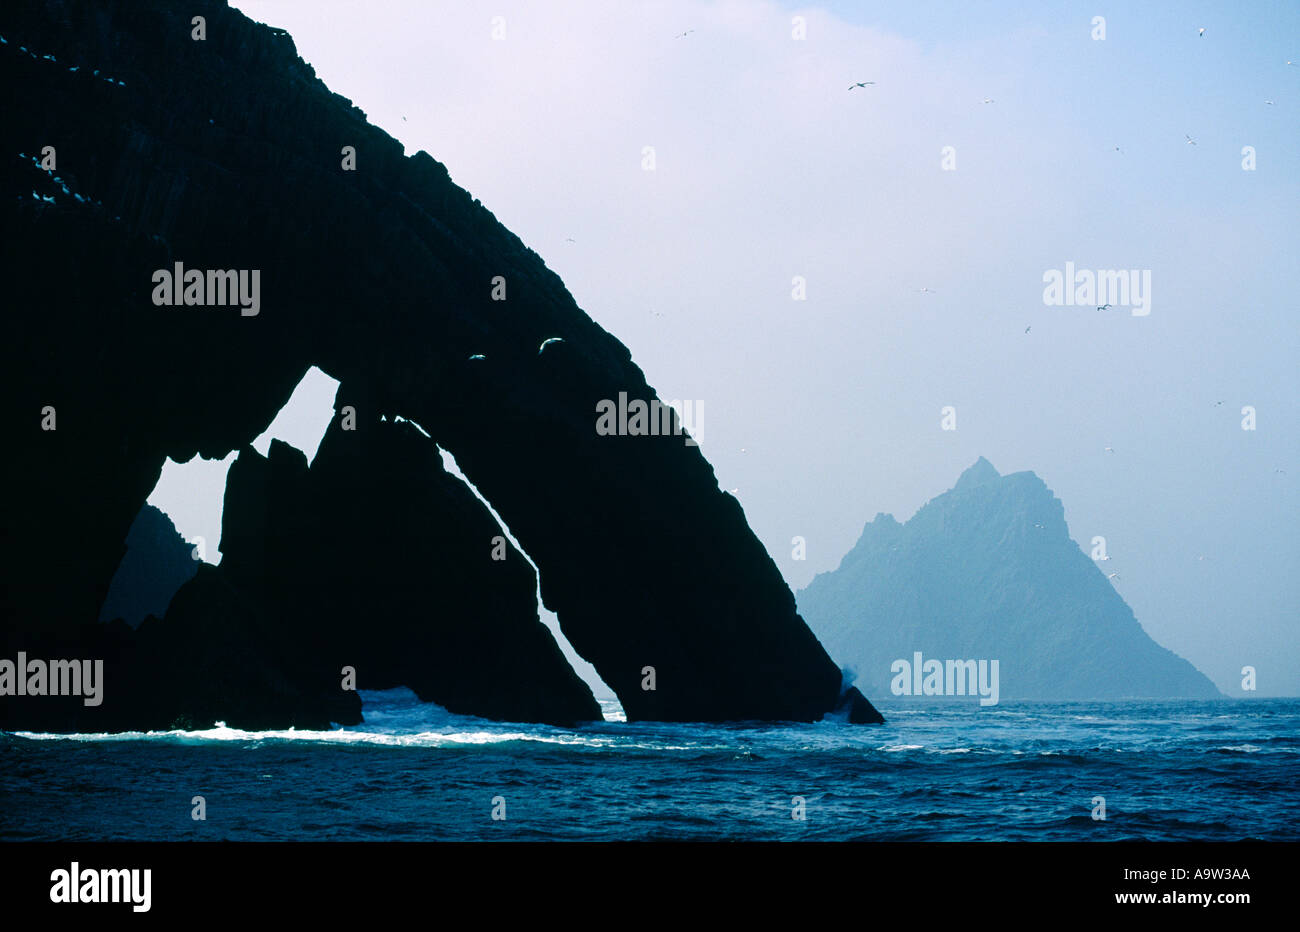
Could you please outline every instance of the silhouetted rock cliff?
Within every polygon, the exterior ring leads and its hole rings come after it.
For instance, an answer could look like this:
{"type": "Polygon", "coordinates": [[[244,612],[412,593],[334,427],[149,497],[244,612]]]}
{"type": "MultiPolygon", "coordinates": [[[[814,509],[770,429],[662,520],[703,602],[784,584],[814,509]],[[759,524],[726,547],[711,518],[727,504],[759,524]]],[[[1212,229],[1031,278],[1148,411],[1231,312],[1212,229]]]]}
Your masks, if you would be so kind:
{"type": "Polygon", "coordinates": [[[177,590],[195,575],[200,561],[194,547],[178,533],[170,518],[154,506],[147,504],[140,509],[126,537],[126,552],[112,579],[106,600],[100,611],[100,619],[106,621],[122,617],[130,626],[138,626],[148,615],[163,616],[177,590]]]}
{"type": "Polygon", "coordinates": [[[253,23],[219,2],[9,0],[0,13],[0,84],[11,90],[0,138],[0,232],[7,246],[0,263],[13,309],[2,352],[19,426],[4,465],[3,610],[8,648],[44,631],[62,638],[99,614],[128,530],[167,458],[221,457],[258,437],[312,364],[357,391],[363,414],[413,419],[451,453],[539,567],[542,596],[576,650],[593,663],[633,720],[817,719],[837,708],[859,721],[880,720],[858,693],[842,693],[840,671],[795,611],[794,595],[701,454],[679,436],[599,436],[594,428],[599,401],[656,398],[625,347],[583,313],[558,277],[424,151],[412,155],[316,78],[286,33],[253,23]],[[154,305],[156,271],[258,270],[261,291],[255,315],[236,306],[154,305]],[[43,171],[35,158],[46,145],[57,148],[57,170],[43,171]],[[191,17],[206,16],[206,41],[191,40],[191,17]],[[655,668],[656,689],[642,689],[646,667],[655,668]],[[67,534],[76,532],[76,558],[68,561],[67,534]],[[355,153],[355,171],[344,170],[345,146],[355,153]]]}

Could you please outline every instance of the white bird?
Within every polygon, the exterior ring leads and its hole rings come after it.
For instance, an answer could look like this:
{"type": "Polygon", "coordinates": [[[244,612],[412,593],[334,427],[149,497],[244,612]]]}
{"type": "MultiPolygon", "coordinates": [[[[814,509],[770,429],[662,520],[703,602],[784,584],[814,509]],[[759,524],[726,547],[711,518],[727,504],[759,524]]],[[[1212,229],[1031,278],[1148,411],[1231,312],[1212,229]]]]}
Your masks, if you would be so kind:
{"type": "Polygon", "coordinates": [[[1114,453],[1114,451],[1112,447],[1108,446],[1104,448],[1104,452],[1114,453]]]}
{"type": "Polygon", "coordinates": [[[540,344],[538,353],[540,354],[544,351],[546,347],[552,343],[563,342],[562,338],[554,337],[547,339],[540,344]]]}
{"type": "Polygon", "coordinates": [[[1285,65],[1291,66],[1295,66],[1299,63],[1293,60],[1288,60],[1285,65]]]}
{"type": "Polygon", "coordinates": [[[1045,529],[1045,526],[1041,524],[1034,524],[1034,527],[1038,529],[1045,529]]]}
{"type": "Polygon", "coordinates": [[[1120,575],[1117,573],[1109,574],[1107,578],[1110,580],[1121,579],[1120,575]]]}
{"type": "Polygon", "coordinates": [[[1098,558],[1097,559],[1101,561],[1109,561],[1112,559],[1108,554],[1107,556],[1103,556],[1098,558]]]}
{"type": "Polygon", "coordinates": [[[990,104],[996,102],[992,98],[986,97],[982,99],[982,103],[986,104],[990,104]]]}
{"type": "Polygon", "coordinates": [[[739,492],[739,488],[732,488],[734,489],[729,489],[728,492],[734,496],[739,492]]]}
{"type": "Polygon", "coordinates": [[[1025,327],[1024,333],[1026,334],[1030,333],[1032,325],[1025,327]]]}
{"type": "Polygon", "coordinates": [[[486,358],[484,354],[475,354],[468,357],[470,361],[475,360],[482,360],[486,358]]]}
{"type": "Polygon", "coordinates": [[[575,239],[571,237],[566,237],[565,242],[572,243],[576,243],[575,239]]]}
{"type": "Polygon", "coordinates": [[[1273,471],[1276,473],[1282,474],[1286,475],[1286,470],[1278,468],[1273,471]]]}
{"type": "Polygon", "coordinates": [[[1188,144],[1194,146],[1198,144],[1189,135],[1185,134],[1185,137],[1188,144]]]}
{"type": "Polygon", "coordinates": [[[68,68],[69,72],[73,72],[74,73],[79,70],[79,66],[73,66],[68,68]]]}
{"type": "Polygon", "coordinates": [[[1198,37],[1203,37],[1206,31],[1206,27],[1200,27],[1198,31],[1198,37]]]}
{"type": "Polygon", "coordinates": [[[1274,105],[1274,101],[1270,100],[1266,100],[1264,101],[1265,105],[1270,105],[1270,106],[1274,105]]]}
{"type": "Polygon", "coordinates": [[[864,88],[877,84],[873,81],[867,81],[865,82],[856,82],[850,85],[847,89],[851,91],[856,88],[864,88]]]}
{"type": "Polygon", "coordinates": [[[927,287],[923,287],[918,289],[918,293],[931,293],[929,294],[937,293],[932,289],[927,287]]]}
{"type": "Polygon", "coordinates": [[[674,37],[676,39],[684,38],[686,36],[696,31],[693,29],[689,29],[674,37]]]}

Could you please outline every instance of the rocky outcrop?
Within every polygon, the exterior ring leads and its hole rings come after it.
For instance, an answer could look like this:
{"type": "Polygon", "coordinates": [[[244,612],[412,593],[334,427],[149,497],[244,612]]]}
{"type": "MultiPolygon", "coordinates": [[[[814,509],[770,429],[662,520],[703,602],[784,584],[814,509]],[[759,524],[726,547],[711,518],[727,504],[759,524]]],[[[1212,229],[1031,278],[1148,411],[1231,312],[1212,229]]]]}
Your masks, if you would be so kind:
{"type": "Polygon", "coordinates": [[[1213,698],[1220,694],[1210,681],[1183,658],[1153,642],[1098,565],[1070,538],[1062,504],[1032,471],[1002,476],[982,457],[961,475],[954,488],[927,503],[903,525],[887,514],[877,515],[835,571],[818,575],[798,596],[800,608],[827,647],[856,671],[857,681],[869,696],[891,696],[894,660],[912,662],[916,651],[926,660],[998,660],[1000,698],[1080,700],[1150,697],[1213,698]]]}
{"type": "Polygon", "coordinates": [[[352,666],[360,688],[383,689],[407,685],[421,698],[456,712],[503,720],[566,723],[601,719],[600,707],[537,617],[537,575],[468,486],[445,471],[436,445],[411,424],[355,415],[342,430],[338,415],[332,423],[309,469],[301,452],[274,440],[265,459],[252,449],[243,450],[230,469],[224,508],[221,571],[232,584],[265,606],[292,640],[309,648],[316,668],[337,671],[352,666]]]}
{"type": "Polygon", "coordinates": [[[154,506],[146,504],[138,513],[125,539],[126,551],[111,582],[107,597],[100,611],[100,620],[107,621],[120,618],[133,627],[138,625],[149,615],[163,617],[176,591],[196,574],[201,555],[177,531],[169,517],[154,506]]]}
{"type": "Polygon", "coordinates": [[[423,151],[413,156],[317,79],[287,37],[211,0],[79,3],[12,0],[0,15],[0,82],[16,89],[0,133],[0,225],[13,328],[2,349],[19,426],[5,468],[6,506],[4,540],[6,641],[47,631],[62,635],[97,615],[135,515],[157,480],[164,458],[221,457],[262,433],[311,364],[364,393],[359,413],[415,420],[446,450],[496,510],[540,569],[542,594],[572,644],[615,690],[631,720],[817,719],[837,708],[859,722],[879,719],[859,694],[842,690],[839,669],[796,613],[793,595],[698,449],[676,436],[599,436],[594,428],[598,402],[619,397],[656,398],[624,346],[584,314],[556,275],[423,151]],[[155,306],[154,272],[183,268],[259,271],[258,313],[245,315],[238,306],[155,306]],[[43,171],[32,158],[48,144],[57,148],[57,170],[43,171]],[[63,559],[70,527],[77,533],[76,565],[63,559]],[[206,41],[189,38],[195,15],[206,16],[206,41]],[[43,430],[45,409],[56,410],[57,430],[43,430]],[[354,150],[356,171],[344,170],[345,146],[354,150]],[[655,669],[655,689],[642,689],[647,666],[655,669]]]}

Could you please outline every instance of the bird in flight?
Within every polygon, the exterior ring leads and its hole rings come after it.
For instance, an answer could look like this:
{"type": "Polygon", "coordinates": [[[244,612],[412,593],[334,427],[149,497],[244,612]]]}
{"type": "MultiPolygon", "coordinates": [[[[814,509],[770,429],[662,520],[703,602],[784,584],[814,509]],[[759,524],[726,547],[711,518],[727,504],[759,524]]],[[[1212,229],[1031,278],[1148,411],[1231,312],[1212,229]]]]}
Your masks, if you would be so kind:
{"type": "Polygon", "coordinates": [[[1118,146],[1116,146],[1115,148],[1114,146],[1114,151],[1119,152],[1117,153],[1123,154],[1123,150],[1118,146]]]}
{"type": "Polygon", "coordinates": [[[865,82],[857,82],[850,85],[847,89],[851,91],[856,88],[864,88],[877,84],[873,81],[867,81],[865,82]]]}
{"type": "Polygon", "coordinates": [[[559,342],[563,342],[563,338],[553,337],[547,339],[540,344],[539,349],[539,355],[543,352],[548,345],[559,342]]]}
{"type": "Polygon", "coordinates": [[[1213,406],[1217,407],[1223,405],[1225,402],[1221,400],[1220,401],[1216,401],[1213,406]]]}
{"type": "Polygon", "coordinates": [[[1266,100],[1264,101],[1265,105],[1270,105],[1270,106],[1274,105],[1274,101],[1270,100],[1266,100]]]}
{"type": "Polygon", "coordinates": [[[673,38],[677,39],[683,38],[696,31],[693,29],[689,29],[673,38]]]}
{"type": "Polygon", "coordinates": [[[484,360],[486,357],[482,354],[475,354],[468,357],[470,361],[479,360],[484,360]]]}
{"type": "Polygon", "coordinates": [[[566,237],[565,242],[572,243],[576,243],[575,239],[571,237],[566,237]]]}
{"type": "Polygon", "coordinates": [[[1108,303],[1098,307],[1097,308],[1098,311],[1103,311],[1111,308],[1113,306],[1108,303]]]}
{"type": "Polygon", "coordinates": [[[923,287],[918,289],[918,293],[929,293],[931,294],[936,293],[934,290],[927,287],[923,287]]]}
{"type": "Polygon", "coordinates": [[[1185,134],[1185,138],[1188,144],[1194,146],[1198,144],[1189,135],[1185,134]]]}
{"type": "Polygon", "coordinates": [[[1110,580],[1121,579],[1120,575],[1117,573],[1112,573],[1106,577],[1110,580]]]}
{"type": "Polygon", "coordinates": [[[996,102],[992,98],[986,97],[982,99],[982,103],[986,104],[990,104],[996,102]]]}
{"type": "Polygon", "coordinates": [[[1203,37],[1206,31],[1206,27],[1200,27],[1198,31],[1198,37],[1203,37]]]}
{"type": "Polygon", "coordinates": [[[1108,446],[1104,448],[1105,453],[1106,452],[1111,453],[1113,454],[1115,452],[1113,448],[1109,446],[1108,446]]]}
{"type": "Polygon", "coordinates": [[[1028,334],[1029,333],[1031,329],[1031,325],[1025,328],[1024,333],[1028,334]]]}

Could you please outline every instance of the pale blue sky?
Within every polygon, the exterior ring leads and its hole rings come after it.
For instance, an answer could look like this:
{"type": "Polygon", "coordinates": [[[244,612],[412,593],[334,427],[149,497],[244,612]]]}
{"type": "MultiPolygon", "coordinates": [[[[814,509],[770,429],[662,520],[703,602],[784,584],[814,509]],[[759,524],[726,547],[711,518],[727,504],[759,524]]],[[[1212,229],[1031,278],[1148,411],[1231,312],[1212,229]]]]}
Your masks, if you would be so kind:
{"type": "MultiPolygon", "coordinates": [[[[799,5],[747,2],[433,4],[235,0],[249,16],[287,29],[320,77],[413,151],[426,149],[560,274],[583,309],[624,342],[661,396],[703,401],[702,448],[794,588],[833,567],[879,510],[904,520],[982,454],[1004,473],[1032,468],[1062,500],[1076,541],[1106,535],[1120,591],[1154,639],[1191,660],[1230,695],[1240,695],[1240,667],[1258,667],[1260,694],[1300,694],[1300,498],[1296,241],[1300,203],[1300,64],[1300,4],[1040,4],[948,3],[799,5]],[[1042,275],[1070,261],[1080,268],[1152,270],[1151,316],[1044,305],[1042,275]],[[940,431],[942,406],[957,406],[958,430],[940,431]],[[1240,430],[1242,405],[1257,408],[1258,430],[1240,430]],[[808,300],[791,301],[792,276],[806,277],[808,300]],[[807,538],[807,561],[791,560],[792,536],[807,538]],[[956,171],[940,170],[942,147],[956,148],[956,171]],[[806,17],[807,40],[791,39],[792,16],[806,17]],[[1242,171],[1242,147],[1256,148],[1257,170],[1242,171]],[[643,146],[655,147],[656,171],[641,170],[643,146]],[[1106,40],[1090,38],[1095,15],[1106,16],[1106,40]],[[492,40],[492,16],[505,16],[506,39],[492,40]]],[[[154,499],[189,533],[219,537],[220,468],[192,481],[169,469],[154,499]]],[[[322,379],[278,432],[309,437],[333,393],[322,379]]]]}

